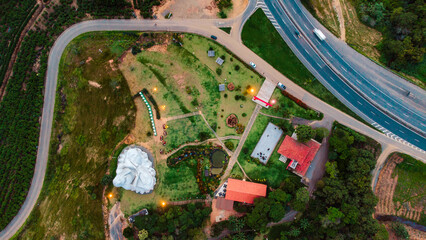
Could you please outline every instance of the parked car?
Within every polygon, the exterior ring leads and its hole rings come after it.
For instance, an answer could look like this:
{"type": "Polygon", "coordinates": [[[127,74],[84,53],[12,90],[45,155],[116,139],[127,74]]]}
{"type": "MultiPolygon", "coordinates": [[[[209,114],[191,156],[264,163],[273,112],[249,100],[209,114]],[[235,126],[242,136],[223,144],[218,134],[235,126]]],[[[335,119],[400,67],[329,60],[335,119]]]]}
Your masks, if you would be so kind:
{"type": "Polygon", "coordinates": [[[217,40],[217,37],[215,35],[211,35],[211,37],[213,40],[217,40]]]}
{"type": "Polygon", "coordinates": [[[277,87],[280,89],[284,91],[285,89],[286,91],[286,86],[283,84],[279,82],[278,81],[277,87]]]}
{"type": "Polygon", "coordinates": [[[250,62],[250,65],[254,68],[256,68],[256,64],[252,62],[250,62]]]}

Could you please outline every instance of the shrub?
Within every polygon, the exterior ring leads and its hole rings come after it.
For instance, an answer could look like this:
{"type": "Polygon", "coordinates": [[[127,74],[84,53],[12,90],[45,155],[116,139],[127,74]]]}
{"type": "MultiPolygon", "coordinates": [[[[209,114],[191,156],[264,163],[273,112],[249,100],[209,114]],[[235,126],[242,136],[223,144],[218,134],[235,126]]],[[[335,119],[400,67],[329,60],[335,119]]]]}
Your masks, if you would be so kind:
{"type": "Polygon", "coordinates": [[[210,136],[211,136],[209,132],[200,132],[198,135],[198,137],[200,141],[204,141],[210,138],[210,136]]]}
{"type": "Polygon", "coordinates": [[[244,147],[242,150],[242,151],[244,154],[248,154],[249,150],[247,147],[244,147]]]}
{"type": "Polygon", "coordinates": [[[229,97],[228,96],[225,92],[224,97],[225,98],[229,97]]]}
{"type": "Polygon", "coordinates": [[[217,75],[219,75],[219,77],[222,73],[222,69],[221,68],[217,68],[216,71],[217,75]]]}
{"type": "Polygon", "coordinates": [[[194,106],[198,106],[199,104],[197,98],[194,98],[191,102],[192,105],[194,106]]]}
{"type": "Polygon", "coordinates": [[[248,115],[246,113],[242,113],[242,117],[246,117],[248,115]]]}
{"type": "Polygon", "coordinates": [[[113,179],[113,177],[111,175],[107,174],[106,174],[102,177],[101,182],[101,184],[105,186],[106,186],[112,183],[113,179]]]}
{"type": "Polygon", "coordinates": [[[224,60],[225,60],[225,55],[222,55],[220,58],[224,60]]]}
{"type": "Polygon", "coordinates": [[[240,100],[240,96],[239,95],[235,95],[235,97],[234,97],[236,101],[240,100]]]}
{"type": "Polygon", "coordinates": [[[236,70],[234,71],[239,71],[240,67],[239,65],[235,65],[234,69],[236,70]]]}
{"type": "Polygon", "coordinates": [[[409,235],[406,229],[403,224],[402,224],[398,222],[392,224],[392,228],[396,235],[401,238],[404,239],[409,239],[409,235]]]}
{"type": "Polygon", "coordinates": [[[233,142],[229,141],[227,141],[226,140],[225,145],[228,149],[232,151],[233,149],[234,151],[234,147],[235,147],[233,142]]]}
{"type": "Polygon", "coordinates": [[[221,11],[219,13],[219,17],[222,18],[227,18],[227,14],[225,12],[221,11]]]}
{"type": "Polygon", "coordinates": [[[314,131],[310,126],[306,125],[300,125],[296,128],[296,132],[298,140],[298,141],[303,143],[307,142],[312,138],[314,137],[314,131]]]}
{"type": "Polygon", "coordinates": [[[133,55],[135,55],[141,52],[141,50],[138,46],[134,45],[136,46],[133,46],[131,51],[133,55]]]}

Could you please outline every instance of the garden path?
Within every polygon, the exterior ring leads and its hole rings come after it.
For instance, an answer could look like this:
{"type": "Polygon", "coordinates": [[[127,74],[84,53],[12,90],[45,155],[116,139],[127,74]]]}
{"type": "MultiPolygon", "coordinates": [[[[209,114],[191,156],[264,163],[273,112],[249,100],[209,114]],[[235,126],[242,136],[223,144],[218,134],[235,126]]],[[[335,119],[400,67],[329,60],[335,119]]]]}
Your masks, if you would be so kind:
{"type": "MultiPolygon", "coordinates": [[[[226,170],[222,177],[221,182],[222,182],[227,179],[234,165],[237,161],[239,155],[243,146],[252,127],[261,109],[261,105],[256,105],[256,106],[245,129],[238,145],[234,153],[231,157],[226,170]]],[[[244,174],[244,171],[240,165],[239,165],[243,172],[244,174]]]]}
{"type": "Polygon", "coordinates": [[[261,112],[259,112],[260,114],[268,117],[280,119],[291,121],[291,119],[290,118],[286,118],[272,115],[261,112]]]}
{"type": "MultiPolygon", "coordinates": [[[[202,142],[197,142],[187,143],[182,145],[178,148],[174,150],[168,154],[167,153],[167,157],[171,156],[172,155],[181,149],[187,146],[191,146],[200,145],[204,144],[210,141],[214,141],[218,139],[215,138],[211,138],[213,139],[209,139],[202,142]]],[[[241,138],[238,136],[227,136],[225,137],[220,137],[221,142],[222,141],[231,139],[238,140],[241,138]]]]}
{"type": "Polygon", "coordinates": [[[233,152],[228,149],[217,134],[211,127],[207,121],[205,117],[201,111],[199,111],[199,113],[208,127],[212,132],[223,148],[227,153],[230,156],[234,155],[233,154],[233,152]]]}
{"type": "Polygon", "coordinates": [[[267,227],[271,227],[277,225],[279,225],[285,222],[289,222],[294,220],[296,215],[297,215],[298,212],[294,210],[290,210],[289,212],[285,214],[285,215],[280,221],[276,222],[271,222],[267,224],[267,227]]]}
{"type": "Polygon", "coordinates": [[[165,122],[175,120],[183,118],[191,117],[192,116],[198,115],[201,113],[199,112],[191,112],[193,113],[189,113],[181,115],[169,117],[165,118],[164,121],[167,121],[165,122]]]}
{"type": "Polygon", "coordinates": [[[190,203],[203,202],[206,204],[210,204],[212,202],[212,198],[208,195],[207,199],[195,199],[191,200],[179,201],[168,202],[167,204],[172,205],[185,205],[190,203]]]}

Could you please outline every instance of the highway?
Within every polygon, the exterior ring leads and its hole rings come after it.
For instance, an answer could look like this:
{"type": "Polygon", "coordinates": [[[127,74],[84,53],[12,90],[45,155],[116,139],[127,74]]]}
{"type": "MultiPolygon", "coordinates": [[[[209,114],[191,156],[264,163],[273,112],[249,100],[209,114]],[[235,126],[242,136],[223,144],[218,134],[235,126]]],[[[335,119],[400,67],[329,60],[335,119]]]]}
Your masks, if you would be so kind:
{"type": "MultiPolygon", "coordinates": [[[[94,31],[159,31],[190,32],[208,37],[213,34],[218,37],[217,41],[232,52],[247,64],[251,61],[255,62],[257,66],[256,71],[275,83],[281,82],[287,86],[287,92],[300,99],[309,106],[331,117],[342,124],[376,140],[384,147],[389,147],[397,151],[409,154],[425,162],[426,158],[424,152],[416,150],[400,141],[396,141],[386,135],[375,130],[325,103],[291,81],[246,47],[241,42],[239,34],[231,33],[231,36],[216,27],[233,26],[233,29],[237,28],[241,30],[240,24],[244,23],[247,17],[254,9],[253,1],[251,1],[245,13],[234,19],[222,20],[223,19],[202,20],[187,19],[181,20],[177,19],[169,20],[99,20],[82,22],[72,26],[62,33],[56,41],[50,52],[44,94],[44,101],[37,158],[34,174],[28,195],[18,214],[0,234],[0,239],[9,239],[18,231],[25,222],[36,203],[42,188],[47,166],[50,139],[51,135],[59,66],[60,59],[65,48],[71,40],[81,34],[94,31]]],[[[321,68],[322,74],[332,74],[325,67],[321,68]]],[[[307,46],[299,45],[301,51],[307,46]]],[[[312,59],[317,60],[316,55],[312,54],[312,59]]],[[[352,99],[349,93],[348,98],[352,99]]],[[[309,47],[304,50],[309,51],[309,47]]]]}
{"type": "MultiPolygon", "coordinates": [[[[314,75],[328,89],[346,105],[368,122],[391,137],[395,139],[417,147],[426,150],[426,140],[425,136],[426,128],[425,122],[426,118],[425,112],[426,108],[422,105],[426,98],[424,90],[416,91],[417,97],[421,97],[418,104],[406,105],[406,101],[399,101],[400,97],[392,95],[383,88],[379,88],[366,78],[375,78],[375,75],[371,76],[364,72],[362,74],[352,67],[327,43],[331,37],[327,36],[326,41],[320,41],[312,32],[313,26],[310,21],[306,20],[299,5],[293,6],[286,6],[296,2],[293,0],[289,0],[284,3],[281,1],[266,1],[258,4],[264,11],[282,37],[297,56],[302,62],[314,75]],[[297,28],[303,37],[298,38],[295,33],[297,28]],[[290,15],[292,11],[296,14],[290,15]]],[[[406,84],[406,80],[402,80],[406,84]]]]}

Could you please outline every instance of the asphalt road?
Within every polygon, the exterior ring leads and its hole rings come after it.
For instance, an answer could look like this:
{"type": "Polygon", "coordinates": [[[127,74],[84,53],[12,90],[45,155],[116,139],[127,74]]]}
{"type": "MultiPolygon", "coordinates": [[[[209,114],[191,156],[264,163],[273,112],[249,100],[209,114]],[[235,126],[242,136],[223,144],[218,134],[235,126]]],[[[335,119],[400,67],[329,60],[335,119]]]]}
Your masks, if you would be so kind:
{"type": "MultiPolygon", "coordinates": [[[[255,62],[257,65],[256,71],[275,82],[281,82],[285,84],[289,93],[302,100],[309,106],[324,113],[326,115],[332,116],[336,121],[376,140],[384,146],[392,146],[395,150],[409,154],[425,162],[426,162],[425,154],[370,128],[362,123],[323,102],[292,82],[242,44],[237,35],[229,35],[216,27],[231,26],[239,23],[244,22],[243,15],[234,19],[226,20],[196,20],[192,19],[178,20],[105,20],[87,21],[74,25],[66,30],[61,35],[56,41],[50,53],[48,61],[48,67],[45,88],[39,144],[34,175],[28,195],[18,214],[4,230],[0,234],[0,239],[9,239],[16,233],[25,222],[31,211],[36,203],[42,187],[47,165],[50,139],[53,119],[59,62],[62,54],[65,48],[72,39],[83,33],[94,31],[159,31],[190,32],[208,37],[213,34],[218,37],[218,42],[226,47],[247,64],[251,61],[255,62]]],[[[247,10],[253,10],[251,7],[247,10]]]]}
{"type": "MultiPolygon", "coordinates": [[[[426,108],[421,103],[426,97],[425,92],[421,89],[416,94],[422,98],[419,104],[406,106],[404,101],[399,101],[400,98],[392,95],[386,88],[380,88],[374,85],[370,79],[375,79],[377,75],[372,75],[368,72],[361,73],[354,69],[344,60],[340,56],[328,43],[329,35],[325,41],[319,41],[312,32],[313,27],[310,21],[304,19],[304,15],[298,5],[294,6],[286,6],[295,2],[293,0],[285,1],[286,7],[281,1],[267,1],[261,5],[267,15],[272,21],[280,34],[293,51],[302,62],[314,75],[325,86],[337,97],[344,103],[364,119],[387,134],[388,136],[400,141],[407,140],[405,141],[426,151],[426,140],[425,136],[426,128],[425,122],[426,118],[425,112],[426,108]],[[302,37],[298,38],[295,33],[297,28],[302,33],[302,37]],[[288,13],[292,11],[296,13],[293,17],[288,13]],[[323,56],[328,56],[329,59],[324,60],[323,56]],[[320,57],[318,51],[322,53],[320,57]]],[[[401,79],[404,84],[410,84],[405,81],[401,79]]]]}

